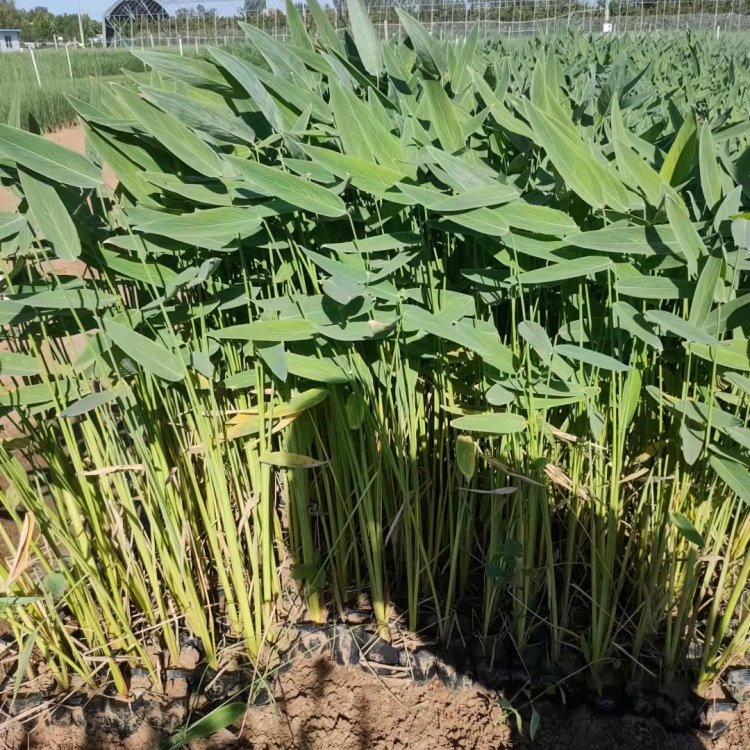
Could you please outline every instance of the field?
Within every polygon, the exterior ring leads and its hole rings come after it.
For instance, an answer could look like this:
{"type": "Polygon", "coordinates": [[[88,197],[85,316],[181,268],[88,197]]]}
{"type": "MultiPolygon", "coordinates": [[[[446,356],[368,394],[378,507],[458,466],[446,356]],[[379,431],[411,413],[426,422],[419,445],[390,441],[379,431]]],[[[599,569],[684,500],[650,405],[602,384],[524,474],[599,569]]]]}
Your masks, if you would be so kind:
{"type": "MultiPolygon", "coordinates": [[[[93,82],[106,83],[124,83],[128,80],[122,71],[141,72],[145,69],[131,52],[124,50],[81,49],[70,47],[70,68],[65,49],[49,49],[37,50],[35,54],[41,86],[38,84],[30,53],[4,55],[0,60],[0,122],[10,122],[10,117],[17,117],[21,127],[25,129],[34,128],[34,122],[40,131],[49,131],[71,123],[76,119],[76,113],[66,97],[71,96],[85,100],[90,99],[93,82]]],[[[187,45],[184,51],[186,56],[195,57],[195,50],[187,45]]],[[[253,57],[254,53],[245,48],[239,48],[239,54],[253,57]]],[[[177,54],[176,47],[165,50],[177,54]]]]}
{"type": "Polygon", "coordinates": [[[75,113],[66,99],[66,94],[85,99],[90,97],[92,79],[107,80],[124,80],[122,68],[136,70],[140,67],[129,52],[71,49],[70,57],[73,76],[71,77],[65,49],[36,51],[35,56],[42,85],[38,84],[30,54],[24,53],[5,55],[0,62],[0,121],[8,122],[13,108],[17,106],[19,121],[23,128],[32,127],[29,118],[33,118],[41,130],[50,130],[72,122],[75,118],[75,113]]]}
{"type": "MultiPolygon", "coordinates": [[[[87,135],[87,155],[74,154],[35,135],[0,125],[3,179],[22,195],[21,212],[0,219],[5,350],[0,351],[1,403],[10,431],[0,445],[4,544],[16,553],[0,566],[4,610],[13,640],[13,693],[31,691],[42,663],[49,696],[107,686],[111,696],[130,696],[136,671],[157,694],[170,689],[163,669],[183,669],[188,650],[214,675],[247,670],[240,699],[253,702],[270,684],[291,639],[342,638],[377,667],[417,676],[429,645],[438,647],[444,684],[482,683],[507,720],[517,716],[534,735],[541,696],[638,703],[639,695],[669,731],[719,727],[717,705],[730,714],[748,696],[750,633],[750,347],[748,340],[750,81],[747,39],[684,34],[612,37],[567,34],[527,39],[443,42],[399,9],[403,39],[380,40],[358,0],[349,0],[350,32],[342,39],[312,1],[313,30],[289,3],[289,43],[248,26],[245,50],[214,48],[186,58],[152,50],[136,53],[126,85],[96,87],[75,105],[87,135]],[[101,184],[103,162],[118,178],[114,190],[101,184]]],[[[210,726],[228,724],[245,711],[229,703],[210,726]]],[[[108,78],[118,59],[92,56],[90,64],[108,78]]]]}

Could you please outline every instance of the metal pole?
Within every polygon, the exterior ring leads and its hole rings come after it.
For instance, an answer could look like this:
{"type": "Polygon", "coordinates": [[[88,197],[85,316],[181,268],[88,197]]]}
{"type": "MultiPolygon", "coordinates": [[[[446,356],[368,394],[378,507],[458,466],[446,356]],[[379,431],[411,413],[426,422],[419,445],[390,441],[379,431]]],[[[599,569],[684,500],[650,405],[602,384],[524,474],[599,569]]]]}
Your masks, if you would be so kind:
{"type": "Polygon", "coordinates": [[[73,78],[73,74],[71,60],[69,50],[69,46],[66,42],[65,47],[67,60],[69,71],[69,73],[72,80],[73,78]]]}

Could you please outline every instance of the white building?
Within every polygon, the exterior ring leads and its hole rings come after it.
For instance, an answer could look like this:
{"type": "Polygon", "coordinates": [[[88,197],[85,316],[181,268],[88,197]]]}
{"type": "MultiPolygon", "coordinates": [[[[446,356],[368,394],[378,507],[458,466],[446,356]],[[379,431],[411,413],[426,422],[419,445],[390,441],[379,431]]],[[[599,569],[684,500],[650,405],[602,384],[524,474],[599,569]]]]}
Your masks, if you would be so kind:
{"type": "Polygon", "coordinates": [[[21,47],[19,36],[20,34],[20,29],[0,29],[0,52],[5,53],[5,52],[20,51],[21,47]]]}

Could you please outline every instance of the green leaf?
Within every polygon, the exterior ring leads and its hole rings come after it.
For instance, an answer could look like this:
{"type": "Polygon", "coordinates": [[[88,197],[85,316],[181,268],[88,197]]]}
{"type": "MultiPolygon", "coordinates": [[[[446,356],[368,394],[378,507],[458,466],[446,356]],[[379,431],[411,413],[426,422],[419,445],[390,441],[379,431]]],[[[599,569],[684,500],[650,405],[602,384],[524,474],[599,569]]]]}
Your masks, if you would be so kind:
{"type": "Polygon", "coordinates": [[[262,320],[244,324],[240,324],[213,331],[209,334],[214,338],[223,339],[236,339],[252,341],[284,342],[311,340],[317,331],[311,323],[304,319],[280,319],[278,320],[262,320]]]}
{"type": "Polygon", "coordinates": [[[228,161],[250,185],[253,190],[261,194],[278,198],[298,208],[328,217],[339,217],[345,215],[346,207],[342,200],[328,189],[285,171],[278,167],[272,167],[250,160],[230,157],[228,161]]]}
{"type": "Polygon", "coordinates": [[[314,20],[318,33],[319,37],[329,49],[338,52],[343,52],[343,46],[337,34],[326,13],[317,0],[307,0],[307,7],[314,20]]]}
{"type": "Polygon", "coordinates": [[[713,455],[710,459],[710,465],[718,476],[745,504],[750,505],[750,473],[746,467],[736,462],[713,455]]]}
{"type": "Polygon", "coordinates": [[[543,268],[521,273],[518,278],[520,284],[537,284],[558,282],[583,277],[603,271],[610,270],[615,266],[609,258],[597,256],[589,256],[567,261],[562,261],[543,268]]]}
{"type": "Polygon", "coordinates": [[[262,226],[260,212],[253,207],[230,206],[196,210],[190,213],[174,214],[142,208],[131,208],[126,210],[126,214],[133,227],[142,233],[158,235],[188,244],[213,250],[222,249],[236,239],[251,235],[262,226]]]}
{"type": "Polygon", "coordinates": [[[562,211],[546,206],[532,204],[522,200],[516,200],[499,207],[496,211],[511,227],[533,233],[558,237],[564,237],[579,232],[578,227],[574,220],[562,211]]]}
{"type": "Polygon", "coordinates": [[[572,234],[566,237],[566,244],[599,252],[643,256],[663,255],[676,254],[680,252],[678,241],[669,225],[649,226],[620,226],[614,225],[603,229],[572,234]]]}
{"type": "Polygon", "coordinates": [[[695,545],[701,550],[705,545],[703,538],[691,521],[682,513],[670,511],[670,520],[675,525],[679,532],[686,540],[695,545]]]}
{"type": "Polygon", "coordinates": [[[71,404],[60,412],[58,416],[65,418],[70,418],[79,416],[89,412],[98,407],[114,401],[121,395],[115,391],[110,391],[104,390],[89,394],[81,399],[71,404]]]}
{"type": "Polygon", "coordinates": [[[701,187],[708,209],[714,209],[722,199],[722,185],[721,174],[716,159],[716,148],[714,143],[710,126],[706,121],[700,127],[699,150],[699,162],[701,187]]]}
{"type": "Polygon", "coordinates": [[[4,156],[47,180],[82,188],[93,188],[101,185],[102,181],[98,170],[88,159],[45,138],[0,123],[0,156],[4,156]]]}
{"type": "Polygon", "coordinates": [[[3,240],[16,234],[26,225],[26,219],[23,215],[16,213],[10,213],[0,212],[0,240],[3,240]]]}
{"type": "Polygon", "coordinates": [[[504,235],[509,232],[509,226],[501,214],[499,208],[479,208],[474,210],[458,213],[452,213],[446,217],[451,222],[456,224],[478,234],[483,234],[495,237],[504,235]]]}
{"type": "Polygon", "coordinates": [[[381,44],[366,8],[362,0],[346,0],[346,6],[353,39],[365,70],[372,76],[378,76],[383,69],[381,44]]]}
{"type": "Polygon", "coordinates": [[[601,369],[618,372],[624,372],[630,369],[628,366],[610,356],[577,345],[565,344],[559,344],[555,346],[555,352],[561,356],[601,369]]]}
{"type": "Polygon", "coordinates": [[[454,105],[442,86],[438,81],[424,80],[422,85],[427,104],[431,124],[443,149],[451,153],[459,150],[464,146],[465,140],[461,126],[454,105]]]}
{"type": "Polygon", "coordinates": [[[525,430],[527,426],[526,419],[520,415],[506,412],[504,413],[490,413],[470,415],[459,417],[451,421],[451,426],[456,429],[472,432],[478,432],[492,434],[513,434],[525,430]]]}
{"type": "Polygon", "coordinates": [[[643,276],[639,275],[620,279],[615,284],[615,288],[618,294],[643,299],[652,299],[659,300],[678,299],[688,296],[692,285],[688,286],[680,283],[672,279],[660,276],[643,276]]]}
{"type": "Polygon", "coordinates": [[[545,329],[538,322],[526,320],[518,324],[518,334],[528,342],[544,362],[549,363],[554,353],[554,348],[545,329]]]}
{"type": "Polygon", "coordinates": [[[284,127],[284,120],[281,111],[273,98],[266,89],[251,65],[241,59],[215,47],[207,46],[207,51],[240,85],[247,92],[258,107],[274,131],[282,131],[284,127]]]}
{"type": "Polygon", "coordinates": [[[23,190],[29,206],[31,223],[53,247],[58,258],[69,260],[79,257],[81,253],[81,244],[75,225],[62,201],[54,187],[46,181],[40,180],[21,168],[19,174],[23,190]]]}
{"type": "Polygon", "coordinates": [[[21,353],[6,351],[0,351],[0,376],[7,377],[18,377],[38,375],[43,371],[43,367],[42,363],[37,357],[21,353]]]}
{"type": "Polygon", "coordinates": [[[666,196],[666,202],[667,218],[677,240],[679,247],[687,261],[689,276],[693,277],[697,275],[698,259],[701,255],[705,255],[705,248],[699,234],[693,225],[685,211],[671,196],[666,196]]]}
{"type": "Polygon", "coordinates": [[[711,346],[719,346],[720,342],[706,332],[675,314],[665,310],[650,310],[645,313],[645,319],[660,326],[664,329],[690,342],[702,343],[711,346]]]}
{"type": "Polygon", "coordinates": [[[645,324],[645,317],[627,302],[623,301],[617,301],[612,306],[612,312],[614,324],[618,327],[637,337],[657,351],[663,351],[663,345],[660,339],[645,324]]]}
{"type": "Polygon", "coordinates": [[[67,582],[65,577],[60,571],[52,571],[45,576],[43,580],[43,586],[46,592],[56,598],[60,598],[63,597],[67,589],[67,582]]]}
{"type": "Polygon", "coordinates": [[[680,184],[688,169],[692,167],[696,129],[697,128],[695,116],[691,110],[684,120],[661,166],[660,175],[665,182],[673,185],[680,184]]]}
{"type": "Polygon", "coordinates": [[[224,172],[222,160],[212,148],[178,118],[160,110],[147,102],[137,94],[117,85],[119,98],[125,103],[132,114],[141,124],[149,134],[155,138],[168,152],[200,174],[210,177],[222,177],[224,172]]]}
{"type": "Polygon", "coordinates": [[[350,377],[344,369],[334,359],[314,356],[306,356],[287,351],[287,364],[289,372],[299,377],[316,382],[329,383],[349,383],[350,377]]]}
{"type": "Polygon", "coordinates": [[[161,344],[111,319],[103,318],[101,322],[103,330],[112,341],[116,345],[135,362],[152,374],[165,380],[174,382],[182,380],[185,376],[186,372],[185,366],[180,356],[167,349],[161,344]]]}
{"type": "Polygon", "coordinates": [[[197,741],[207,738],[228,727],[243,717],[247,709],[246,702],[237,701],[220,706],[187,727],[178,731],[174,736],[166,740],[161,746],[162,750],[180,750],[197,741]]]}
{"type": "Polygon", "coordinates": [[[750,371],[750,342],[744,338],[725,342],[720,346],[710,346],[698,343],[688,343],[684,344],[694,354],[703,359],[721,366],[742,371],[750,371]]]}

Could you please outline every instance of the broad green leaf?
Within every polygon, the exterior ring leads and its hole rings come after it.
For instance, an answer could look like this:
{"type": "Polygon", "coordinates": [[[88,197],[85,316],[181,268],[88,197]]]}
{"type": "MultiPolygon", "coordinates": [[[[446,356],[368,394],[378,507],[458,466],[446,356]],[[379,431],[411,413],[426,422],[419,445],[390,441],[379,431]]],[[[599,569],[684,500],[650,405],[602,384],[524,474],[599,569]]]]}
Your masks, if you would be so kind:
{"type": "Polygon", "coordinates": [[[319,39],[324,42],[327,47],[333,51],[338,52],[343,52],[343,46],[339,38],[324,9],[317,0],[307,0],[307,7],[314,20],[317,30],[319,39]]]}
{"type": "Polygon", "coordinates": [[[566,237],[567,244],[586,249],[607,253],[619,253],[624,255],[647,256],[676,254],[680,253],[678,241],[669,225],[649,226],[620,226],[614,225],[603,229],[571,234],[566,237]]]}
{"type": "Polygon", "coordinates": [[[487,235],[495,237],[506,235],[509,231],[509,227],[507,223],[500,213],[500,208],[480,208],[458,213],[452,213],[446,217],[452,222],[473,232],[487,235]]]}
{"type": "Polygon", "coordinates": [[[253,207],[232,206],[196,210],[190,213],[174,214],[142,208],[127,209],[126,213],[133,227],[142,233],[159,235],[188,244],[211,249],[219,250],[239,238],[251,235],[261,227],[261,212],[253,207]]]}
{"type": "Polygon", "coordinates": [[[694,525],[685,515],[679,512],[670,511],[670,521],[674,524],[678,531],[686,540],[695,545],[701,550],[705,544],[703,538],[694,525]]]}
{"type": "Polygon", "coordinates": [[[630,368],[626,365],[612,357],[608,355],[576,345],[568,344],[559,344],[555,346],[555,352],[564,357],[570,359],[601,369],[618,372],[628,371],[630,368]]]}
{"type": "Polygon", "coordinates": [[[451,153],[459,150],[464,146],[465,140],[461,126],[454,105],[441,84],[437,81],[425,80],[423,84],[423,91],[426,98],[431,124],[443,149],[451,153]]]}
{"type": "Polygon", "coordinates": [[[51,181],[82,188],[94,188],[102,184],[101,175],[95,166],[86,158],[43,137],[8,126],[0,124],[0,155],[51,181]]]}
{"type": "Polygon", "coordinates": [[[692,285],[688,286],[666,277],[654,276],[643,276],[639,276],[620,279],[615,283],[615,290],[621,295],[643,299],[665,300],[678,299],[689,296],[692,285]]]}
{"type": "Polygon", "coordinates": [[[382,193],[398,183],[403,177],[402,173],[372,162],[324,148],[304,145],[303,150],[312,160],[341,179],[350,179],[354,186],[363,190],[377,194],[382,193]]]}
{"type": "Polygon", "coordinates": [[[666,310],[650,310],[645,313],[645,319],[660,326],[665,330],[670,332],[687,341],[705,344],[709,346],[718,346],[721,344],[715,338],[696,326],[680,317],[666,310]]]}
{"type": "Polygon", "coordinates": [[[564,237],[579,232],[578,227],[574,220],[562,211],[546,206],[532,204],[522,200],[515,200],[499,207],[495,210],[511,227],[533,233],[558,237],[564,237]]]}
{"type": "Polygon", "coordinates": [[[710,457],[710,465],[718,476],[745,504],[750,505],[750,473],[746,467],[734,461],[716,456],[710,457]]]}
{"type": "Polygon", "coordinates": [[[334,359],[314,356],[304,356],[291,352],[287,352],[287,364],[289,372],[301,378],[322,383],[346,383],[351,379],[345,370],[334,359]]]}
{"type": "Polygon", "coordinates": [[[697,275],[698,259],[701,255],[705,255],[705,248],[700,236],[682,207],[677,204],[671,197],[666,196],[666,207],[669,223],[677,240],[679,247],[687,262],[689,276],[693,277],[697,275]]]}
{"type": "Polygon", "coordinates": [[[250,160],[231,157],[228,161],[250,184],[254,191],[264,195],[278,198],[298,208],[325,216],[338,217],[346,214],[346,207],[342,200],[328,189],[285,171],[279,167],[275,168],[250,160]]]}
{"type": "Polygon", "coordinates": [[[663,345],[659,337],[652,332],[646,325],[645,317],[632,306],[628,303],[624,301],[617,301],[612,306],[613,321],[616,326],[635,336],[654,349],[659,352],[663,351],[663,345]]]}
{"type": "Polygon", "coordinates": [[[371,21],[363,0],[345,0],[352,34],[359,56],[366,71],[373,76],[378,76],[382,70],[382,58],[381,43],[371,21]]]}
{"type": "Polygon", "coordinates": [[[119,96],[126,104],[128,108],[149,134],[155,138],[169,153],[199,173],[209,177],[223,177],[224,169],[222,161],[216,151],[185,125],[177,117],[162,111],[150,104],[133,92],[119,86],[119,96]]]}
{"type": "Polygon", "coordinates": [[[0,351],[0,376],[7,377],[18,377],[38,375],[43,371],[42,361],[36,357],[26,354],[8,351],[0,351]]]}
{"type": "Polygon", "coordinates": [[[571,132],[569,127],[563,125],[556,117],[544,112],[530,102],[526,102],[526,113],[538,142],[542,145],[567,186],[591,206],[598,209],[609,208],[624,212],[629,211],[634,205],[634,196],[630,195],[613,169],[600,161],[592,152],[592,147],[586,145],[580,135],[571,132]],[[586,169],[580,168],[585,163],[586,169]]]}
{"type": "Polygon", "coordinates": [[[47,182],[36,178],[31,174],[22,169],[19,172],[22,187],[29,206],[31,223],[44,237],[52,246],[58,258],[69,260],[79,257],[81,253],[81,243],[74,223],[65,205],[53,186],[47,182]]]}
{"type": "Polygon", "coordinates": [[[705,324],[711,311],[724,264],[723,258],[711,254],[706,260],[697,282],[694,296],[690,307],[689,322],[697,327],[705,324]]]}
{"type": "Polygon", "coordinates": [[[705,344],[693,343],[685,344],[693,354],[703,359],[721,366],[746,372],[750,371],[750,342],[745,339],[738,339],[726,342],[719,346],[710,346],[705,344]]]}
{"type": "Polygon", "coordinates": [[[186,373],[185,366],[179,356],[166,348],[162,344],[147,337],[130,328],[111,319],[102,318],[102,327],[107,336],[126,354],[135,362],[154,375],[165,380],[174,382],[182,380],[186,373]]]}
{"type": "Polygon", "coordinates": [[[92,393],[71,404],[59,413],[59,417],[70,418],[80,416],[98,407],[114,401],[121,395],[116,391],[103,390],[92,393]]]}
{"type": "Polygon", "coordinates": [[[0,240],[3,240],[16,234],[26,225],[26,219],[24,216],[17,213],[10,213],[0,212],[0,240]]]}
{"type": "Polygon", "coordinates": [[[690,111],[684,120],[660,168],[660,175],[665,182],[674,185],[678,185],[685,175],[683,173],[687,170],[687,166],[683,168],[682,163],[692,167],[692,153],[694,148],[696,131],[697,126],[694,114],[690,111]]]}
{"type": "Polygon", "coordinates": [[[544,328],[538,322],[527,320],[518,324],[518,334],[527,341],[537,353],[544,362],[549,362],[554,354],[554,348],[550,339],[544,328]]]}
{"type": "Polygon", "coordinates": [[[701,182],[701,187],[707,206],[710,210],[717,206],[722,197],[722,180],[716,160],[716,148],[714,143],[710,126],[708,122],[704,122],[700,128],[699,151],[699,162],[701,182]]]}
{"type": "Polygon", "coordinates": [[[525,430],[528,422],[520,415],[506,412],[504,413],[491,413],[470,415],[459,417],[451,421],[451,426],[456,429],[471,432],[478,432],[492,434],[513,434],[525,430]]]}
{"type": "Polygon", "coordinates": [[[222,339],[237,339],[251,341],[279,342],[303,341],[312,339],[316,331],[315,327],[308,321],[304,319],[281,319],[277,320],[260,320],[245,324],[238,324],[210,332],[211,337],[222,339]]]}
{"type": "Polygon", "coordinates": [[[284,119],[281,111],[273,98],[268,92],[252,67],[247,62],[216,47],[206,46],[207,51],[240,85],[250,96],[256,104],[274,131],[282,131],[284,127],[284,119]]]}
{"type": "Polygon", "coordinates": [[[553,283],[575,278],[579,278],[611,269],[615,266],[609,258],[597,256],[588,256],[558,263],[543,268],[521,273],[518,277],[519,283],[528,285],[532,284],[553,283]]]}

